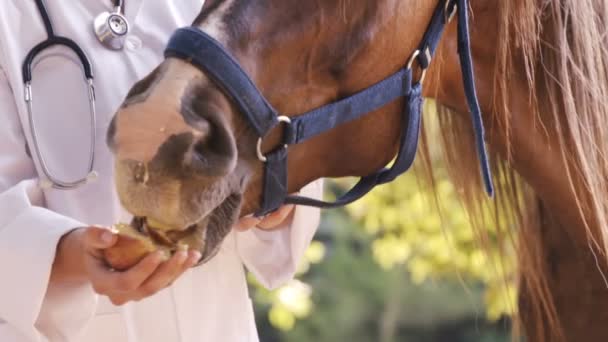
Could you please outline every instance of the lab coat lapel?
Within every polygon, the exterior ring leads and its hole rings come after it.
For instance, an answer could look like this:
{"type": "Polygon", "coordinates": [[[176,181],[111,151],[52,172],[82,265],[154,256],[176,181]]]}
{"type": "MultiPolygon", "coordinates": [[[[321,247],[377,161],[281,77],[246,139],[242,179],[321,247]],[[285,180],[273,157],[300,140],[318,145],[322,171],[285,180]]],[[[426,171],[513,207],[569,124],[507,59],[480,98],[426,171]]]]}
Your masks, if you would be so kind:
{"type": "Polygon", "coordinates": [[[136,342],[157,341],[162,341],[181,342],[186,340],[181,339],[177,325],[176,308],[175,302],[170,289],[164,289],[164,290],[135,304],[129,304],[128,312],[130,316],[126,318],[132,322],[127,322],[132,330],[132,334],[136,336],[136,342]]]}
{"type": "Polygon", "coordinates": [[[194,303],[195,293],[194,291],[192,270],[188,270],[174,283],[170,289],[174,302],[175,302],[177,325],[181,334],[183,341],[197,341],[194,323],[195,313],[194,303]]]}

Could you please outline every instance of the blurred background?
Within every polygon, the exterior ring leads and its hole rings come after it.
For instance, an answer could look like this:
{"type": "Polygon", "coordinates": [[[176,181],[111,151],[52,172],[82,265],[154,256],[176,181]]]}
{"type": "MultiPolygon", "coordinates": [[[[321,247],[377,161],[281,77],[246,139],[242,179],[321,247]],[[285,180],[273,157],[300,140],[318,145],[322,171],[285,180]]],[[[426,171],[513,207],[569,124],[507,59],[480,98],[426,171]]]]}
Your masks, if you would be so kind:
{"type": "MultiPolygon", "coordinates": [[[[258,330],[262,342],[323,342],[327,341],[372,342],[410,341],[489,342],[510,341],[511,317],[515,307],[515,258],[509,247],[498,245],[501,238],[494,238],[494,227],[481,227],[486,237],[482,248],[475,237],[480,233],[472,229],[469,218],[457,198],[455,190],[441,167],[440,151],[431,151],[436,181],[434,192],[419,182],[414,173],[408,173],[392,183],[378,188],[362,200],[344,209],[323,211],[322,223],[294,281],[274,291],[265,290],[250,276],[251,295],[254,300],[258,330]]],[[[352,180],[326,181],[326,199],[334,198],[352,184],[352,180]]]]}

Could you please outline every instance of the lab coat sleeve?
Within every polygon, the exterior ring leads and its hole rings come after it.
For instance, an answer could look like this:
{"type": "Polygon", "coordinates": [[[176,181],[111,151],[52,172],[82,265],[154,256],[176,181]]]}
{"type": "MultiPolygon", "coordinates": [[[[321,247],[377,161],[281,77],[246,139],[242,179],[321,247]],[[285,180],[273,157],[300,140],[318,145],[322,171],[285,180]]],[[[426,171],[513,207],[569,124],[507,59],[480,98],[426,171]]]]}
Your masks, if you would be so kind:
{"type": "Polygon", "coordinates": [[[72,341],[94,313],[97,298],[89,285],[61,286],[49,285],[49,279],[58,241],[67,232],[84,224],[58,214],[44,208],[44,197],[37,184],[33,162],[26,154],[23,130],[18,117],[14,94],[0,65],[0,320],[1,324],[7,324],[15,335],[29,341],[72,341]]]}
{"type": "MultiPolygon", "coordinates": [[[[312,239],[319,225],[320,219],[320,210],[312,207],[295,206],[293,220],[284,227],[271,231],[254,228],[244,232],[237,233],[236,244],[238,252],[245,265],[255,276],[260,283],[267,288],[272,289],[277,288],[293,278],[304,254],[312,239]]],[[[323,180],[318,180],[308,185],[301,190],[300,195],[318,199],[322,198],[323,180]]]]}

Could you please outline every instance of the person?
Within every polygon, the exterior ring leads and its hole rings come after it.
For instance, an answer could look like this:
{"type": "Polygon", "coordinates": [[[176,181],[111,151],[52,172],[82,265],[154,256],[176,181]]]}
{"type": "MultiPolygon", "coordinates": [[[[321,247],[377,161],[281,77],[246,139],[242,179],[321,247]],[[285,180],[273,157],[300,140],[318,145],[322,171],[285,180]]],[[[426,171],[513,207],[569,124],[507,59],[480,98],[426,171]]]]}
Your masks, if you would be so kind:
{"type": "MultiPolygon", "coordinates": [[[[199,255],[178,253],[163,264],[153,253],[126,272],[112,272],[101,262],[100,252],[116,243],[116,237],[106,228],[117,222],[127,222],[131,219],[118,202],[112,178],[112,157],[103,141],[112,116],[131,86],[161,62],[164,46],[174,29],[190,24],[203,5],[203,0],[156,1],[150,0],[126,0],[124,13],[131,26],[123,50],[111,50],[101,45],[92,29],[94,17],[113,8],[111,0],[48,1],[47,9],[56,33],[76,41],[90,58],[94,71],[97,103],[95,169],[98,173],[97,180],[71,190],[60,190],[41,186],[42,172],[32,144],[21,67],[28,51],[46,37],[45,29],[34,0],[5,0],[0,2],[0,185],[0,342],[44,341],[129,342],[184,341],[258,341],[257,333],[243,265],[247,267],[263,285],[273,289],[291,278],[318,225],[320,212],[316,209],[284,207],[261,222],[251,218],[242,219],[225,240],[218,255],[202,266],[190,267],[199,255]]],[[[33,105],[39,146],[51,171],[67,180],[86,172],[89,143],[91,139],[87,89],[82,82],[82,66],[73,53],[63,47],[49,48],[35,62],[32,86],[33,105]]],[[[316,182],[302,189],[303,195],[321,197],[321,182],[316,182]]]]}

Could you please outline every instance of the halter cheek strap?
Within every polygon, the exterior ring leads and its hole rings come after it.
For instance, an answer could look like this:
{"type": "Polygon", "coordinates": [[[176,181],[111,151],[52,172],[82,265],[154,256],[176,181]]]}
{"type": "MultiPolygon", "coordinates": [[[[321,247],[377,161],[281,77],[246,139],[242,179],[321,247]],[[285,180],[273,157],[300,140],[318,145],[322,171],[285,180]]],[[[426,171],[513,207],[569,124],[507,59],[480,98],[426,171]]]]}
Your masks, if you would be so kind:
{"type": "Polygon", "coordinates": [[[263,197],[261,207],[256,215],[264,215],[287,203],[328,208],[343,206],[360,198],[377,186],[391,181],[409,169],[414,161],[418,145],[421,117],[423,75],[430,64],[445,27],[459,9],[458,32],[458,46],[466,96],[471,113],[484,186],[489,195],[493,195],[493,187],[484,140],[483,123],[475,89],[468,29],[468,0],[447,0],[437,8],[418,49],[405,67],[382,81],[352,96],[291,118],[280,116],[264,97],[239,64],[223,46],[201,30],[192,27],[179,29],[172,37],[165,52],[165,56],[180,58],[200,68],[219,85],[238,107],[260,139],[281,121],[286,125],[283,143],[265,156],[261,154],[258,141],[258,156],[265,164],[263,197]],[[398,154],[393,165],[362,178],[353,188],[334,202],[326,202],[298,196],[287,196],[287,151],[289,145],[301,143],[317,135],[376,110],[402,97],[406,100],[402,115],[403,126],[398,154]],[[412,65],[416,60],[423,72],[421,79],[414,81],[412,65]]]}

